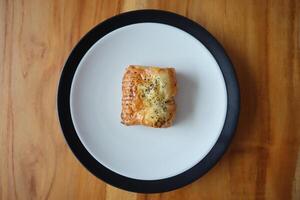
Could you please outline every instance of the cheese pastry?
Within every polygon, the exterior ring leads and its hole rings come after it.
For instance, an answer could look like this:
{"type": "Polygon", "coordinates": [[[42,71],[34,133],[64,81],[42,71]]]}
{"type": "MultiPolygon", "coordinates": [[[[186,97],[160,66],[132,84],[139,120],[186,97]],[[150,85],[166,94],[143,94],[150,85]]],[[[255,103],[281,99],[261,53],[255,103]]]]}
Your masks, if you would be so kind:
{"type": "Polygon", "coordinates": [[[171,125],[174,120],[176,111],[175,96],[177,90],[175,68],[170,68],[148,67],[131,65],[126,69],[122,83],[122,111],[121,115],[122,123],[126,125],[143,125],[158,128],[171,126],[171,125]]]}

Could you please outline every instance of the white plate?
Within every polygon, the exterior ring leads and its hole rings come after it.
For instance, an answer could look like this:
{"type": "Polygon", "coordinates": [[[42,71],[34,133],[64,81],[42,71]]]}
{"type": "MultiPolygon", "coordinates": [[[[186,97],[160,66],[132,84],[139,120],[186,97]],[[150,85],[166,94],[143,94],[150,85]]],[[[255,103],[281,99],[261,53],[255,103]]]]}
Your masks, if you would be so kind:
{"type": "Polygon", "coordinates": [[[226,87],[222,73],[216,61],[209,51],[197,40],[186,32],[172,26],[156,23],[140,23],[120,28],[110,33],[95,43],[82,59],[76,71],[72,85],[70,98],[72,118],[77,132],[82,142],[88,151],[102,164],[113,171],[127,177],[145,180],[154,180],[167,178],[182,173],[196,164],[208,153],[217,140],[222,130],[226,114],[227,102],[226,87]],[[170,128],[157,129],[140,126],[125,126],[120,123],[121,103],[121,82],[126,67],[131,64],[162,66],[171,66],[176,69],[179,89],[176,99],[177,105],[177,117],[174,125],[170,128]]]}
{"type": "Polygon", "coordinates": [[[183,186],[199,178],[215,165],[225,152],[232,138],[238,120],[239,110],[239,90],[232,64],[221,45],[201,26],[186,18],[173,13],[155,10],[140,10],[121,14],[107,20],[95,27],[80,40],[71,53],[62,72],[58,90],[58,110],[59,118],[64,135],[72,151],[83,165],[96,176],[117,187],[131,191],[148,193],[169,191],[183,186]],[[120,123],[122,78],[126,67],[131,64],[138,65],[172,67],[176,68],[178,84],[178,93],[176,97],[177,107],[177,117],[172,127],[158,129],[140,126],[126,126],[120,123]]]}

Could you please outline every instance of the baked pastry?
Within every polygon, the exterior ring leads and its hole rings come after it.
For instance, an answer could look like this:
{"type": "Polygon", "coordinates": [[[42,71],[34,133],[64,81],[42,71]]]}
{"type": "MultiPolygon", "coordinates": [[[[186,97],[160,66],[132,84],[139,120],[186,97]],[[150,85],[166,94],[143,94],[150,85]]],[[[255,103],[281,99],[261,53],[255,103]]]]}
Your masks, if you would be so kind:
{"type": "Polygon", "coordinates": [[[143,125],[158,128],[171,126],[171,125],[174,120],[176,112],[176,106],[174,98],[177,90],[175,68],[168,68],[150,67],[131,65],[126,69],[122,83],[122,111],[121,115],[122,123],[126,125],[143,125]]]}

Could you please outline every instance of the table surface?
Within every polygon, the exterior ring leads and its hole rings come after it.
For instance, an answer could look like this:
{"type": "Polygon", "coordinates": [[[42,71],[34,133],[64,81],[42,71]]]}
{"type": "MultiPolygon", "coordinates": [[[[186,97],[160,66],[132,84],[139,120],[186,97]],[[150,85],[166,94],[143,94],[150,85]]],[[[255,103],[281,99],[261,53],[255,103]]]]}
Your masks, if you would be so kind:
{"type": "Polygon", "coordinates": [[[45,1],[29,0],[1,1],[0,2],[0,179],[0,199],[60,199],[147,200],[236,199],[300,199],[300,52],[300,0],[247,0],[243,1],[237,0],[175,0],[171,1],[145,0],[97,0],[83,1],[51,0],[45,1]],[[56,111],[56,92],[61,69],[72,48],[85,33],[98,23],[121,12],[145,8],[154,8],[172,11],[188,17],[202,25],[218,39],[231,57],[239,79],[241,92],[241,108],[240,119],[236,134],[229,149],[219,163],[208,173],[197,181],[183,188],[168,193],[146,195],[127,192],[106,184],[89,173],[75,158],[66,144],[60,129],[56,111]]]}

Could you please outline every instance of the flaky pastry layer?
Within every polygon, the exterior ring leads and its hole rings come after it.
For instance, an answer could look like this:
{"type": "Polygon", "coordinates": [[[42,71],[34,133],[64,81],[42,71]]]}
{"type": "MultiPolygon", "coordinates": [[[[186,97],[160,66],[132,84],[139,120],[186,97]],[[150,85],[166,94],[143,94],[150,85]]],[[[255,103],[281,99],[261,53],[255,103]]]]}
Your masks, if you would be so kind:
{"type": "Polygon", "coordinates": [[[176,76],[175,69],[173,68],[146,67],[142,66],[131,65],[126,69],[122,83],[122,111],[121,115],[122,123],[126,125],[143,125],[158,128],[171,126],[171,125],[175,118],[176,110],[175,97],[177,90],[176,76]]]}

